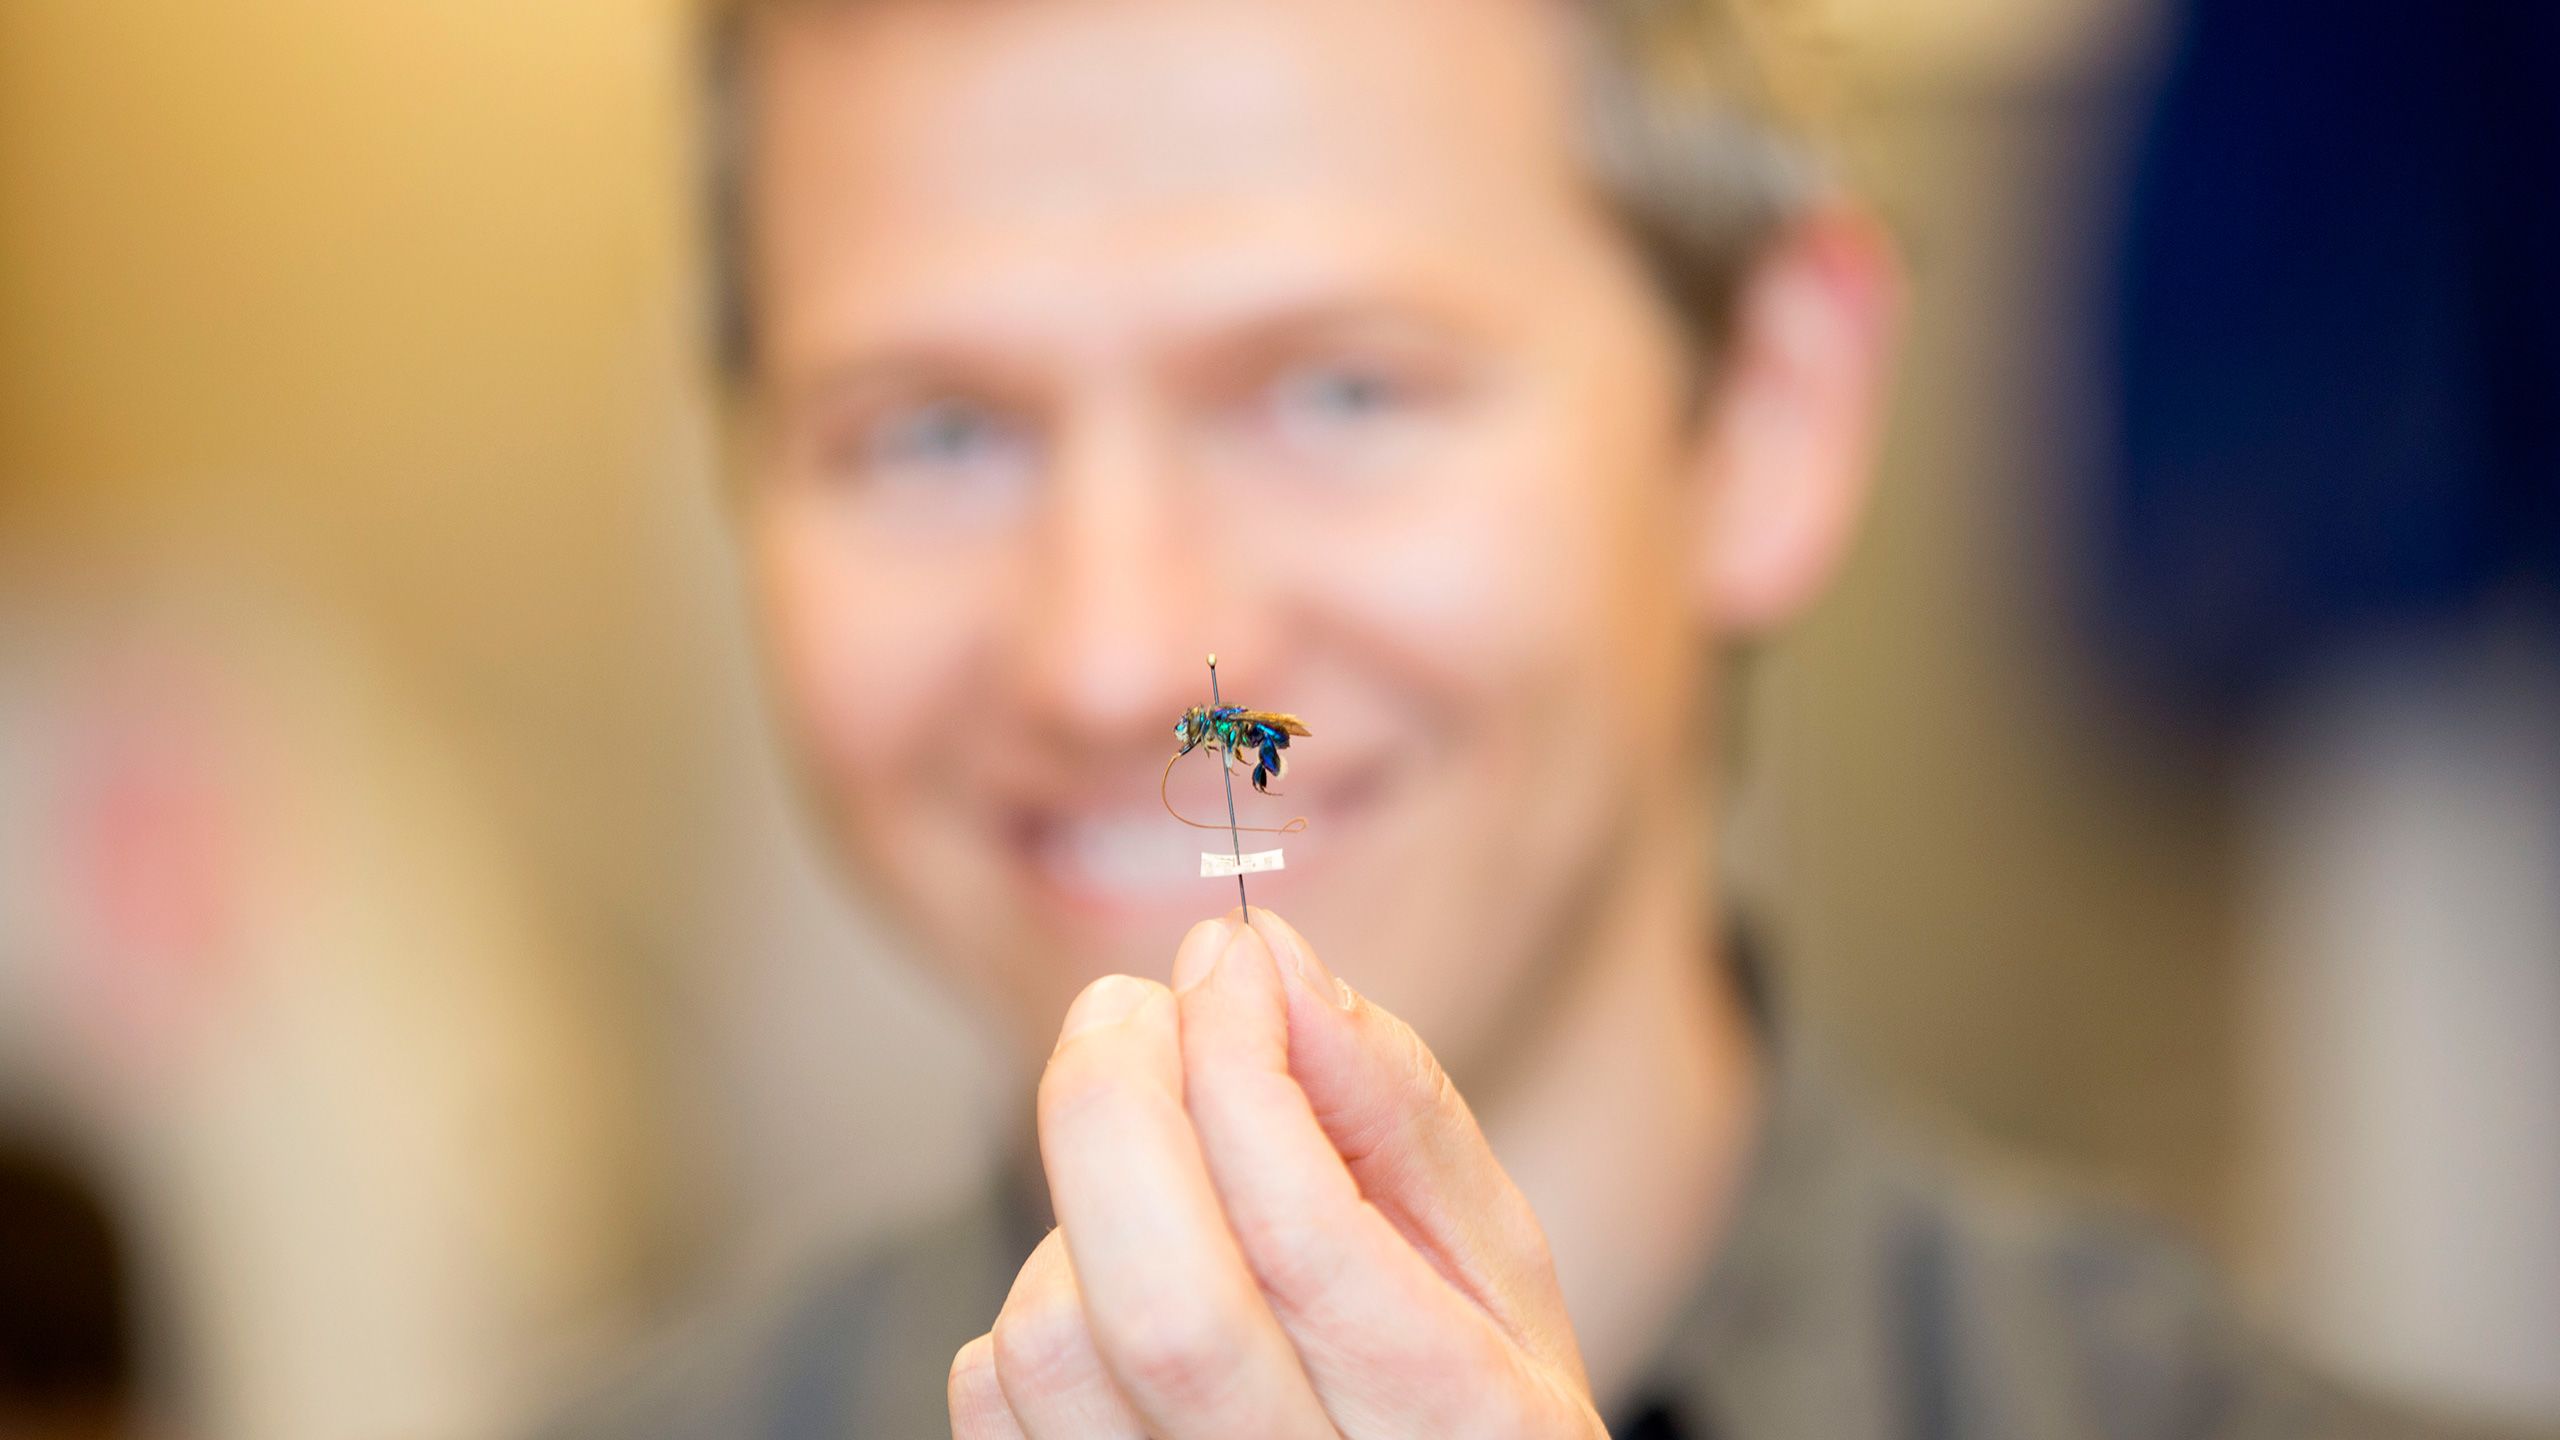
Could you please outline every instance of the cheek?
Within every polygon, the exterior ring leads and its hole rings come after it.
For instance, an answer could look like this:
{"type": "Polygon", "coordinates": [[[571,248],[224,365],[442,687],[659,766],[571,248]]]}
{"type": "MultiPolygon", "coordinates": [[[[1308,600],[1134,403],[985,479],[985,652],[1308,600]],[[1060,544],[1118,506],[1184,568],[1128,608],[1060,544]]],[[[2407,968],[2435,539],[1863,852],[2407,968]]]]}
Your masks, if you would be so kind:
{"type": "Polygon", "coordinates": [[[965,710],[969,589],[947,569],[929,569],[848,537],[829,522],[822,506],[780,498],[766,503],[754,524],[755,579],[776,686],[803,754],[836,792],[873,787],[899,775],[917,774],[965,710]]]}
{"type": "Polygon", "coordinates": [[[1601,703],[1678,645],[1677,560],[1669,460],[1625,443],[1632,430],[1577,395],[1531,408],[1444,461],[1438,474],[1417,479],[1410,494],[1385,497],[1308,533],[1290,558],[1298,574],[1322,581],[1303,588],[1310,615],[1364,649],[1378,671],[1424,680],[1447,710],[1435,722],[1466,725],[1490,715],[1601,703]]]}

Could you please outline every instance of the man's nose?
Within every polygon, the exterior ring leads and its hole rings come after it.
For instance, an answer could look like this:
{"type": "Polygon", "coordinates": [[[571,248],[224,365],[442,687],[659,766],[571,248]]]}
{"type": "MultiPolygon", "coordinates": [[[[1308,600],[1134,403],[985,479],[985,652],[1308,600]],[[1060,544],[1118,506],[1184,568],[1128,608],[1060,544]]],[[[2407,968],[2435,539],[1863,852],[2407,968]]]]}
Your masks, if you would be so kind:
{"type": "Polygon", "coordinates": [[[1182,460],[1165,426],[1133,407],[1108,411],[1074,427],[1054,454],[1017,633],[1023,648],[1014,669],[1035,712],[1055,737],[1083,748],[1115,749],[1160,738],[1183,708],[1207,699],[1203,657],[1228,598],[1207,558],[1215,550],[1181,470],[1182,460]]]}

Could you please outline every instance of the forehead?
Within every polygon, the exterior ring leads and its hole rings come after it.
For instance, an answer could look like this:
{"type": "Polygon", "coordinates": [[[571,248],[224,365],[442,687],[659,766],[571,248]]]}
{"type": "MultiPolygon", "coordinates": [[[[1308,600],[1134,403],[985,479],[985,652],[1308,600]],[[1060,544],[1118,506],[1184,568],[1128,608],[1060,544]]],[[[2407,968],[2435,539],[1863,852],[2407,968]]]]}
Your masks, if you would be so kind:
{"type": "Polygon", "coordinates": [[[1558,8],[1538,0],[851,0],[774,6],[751,32],[751,258],[769,343],[782,353],[822,343],[811,331],[856,313],[875,323],[969,305],[1028,317],[1037,309],[1202,304],[1248,283],[1318,285],[1347,266],[1425,274],[1444,282],[1517,275],[1559,245],[1587,241],[1597,221],[1573,162],[1570,52],[1558,8]]]}

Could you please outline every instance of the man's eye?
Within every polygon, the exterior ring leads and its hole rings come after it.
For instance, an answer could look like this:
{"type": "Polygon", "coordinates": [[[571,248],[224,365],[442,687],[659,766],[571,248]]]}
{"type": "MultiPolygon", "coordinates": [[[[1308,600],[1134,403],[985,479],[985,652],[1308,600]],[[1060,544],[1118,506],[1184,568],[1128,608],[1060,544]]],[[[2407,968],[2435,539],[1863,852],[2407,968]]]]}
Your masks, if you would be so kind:
{"type": "Polygon", "coordinates": [[[1344,366],[1324,366],[1302,369],[1281,377],[1272,399],[1277,418],[1286,426],[1355,424],[1388,416],[1401,409],[1408,398],[1404,387],[1392,377],[1378,371],[1344,366]]]}
{"type": "Polygon", "coordinates": [[[926,467],[946,468],[965,467],[995,459],[1018,439],[1003,419],[975,404],[940,400],[887,417],[870,435],[863,459],[872,466],[893,468],[926,467]]]}
{"type": "Polygon", "coordinates": [[[963,503],[973,507],[1025,493],[1038,464],[1038,442],[1032,426],[1017,412],[971,398],[948,396],[913,400],[846,416],[813,436],[816,473],[830,483],[882,502],[895,502],[903,513],[919,505],[940,506],[963,503]]]}

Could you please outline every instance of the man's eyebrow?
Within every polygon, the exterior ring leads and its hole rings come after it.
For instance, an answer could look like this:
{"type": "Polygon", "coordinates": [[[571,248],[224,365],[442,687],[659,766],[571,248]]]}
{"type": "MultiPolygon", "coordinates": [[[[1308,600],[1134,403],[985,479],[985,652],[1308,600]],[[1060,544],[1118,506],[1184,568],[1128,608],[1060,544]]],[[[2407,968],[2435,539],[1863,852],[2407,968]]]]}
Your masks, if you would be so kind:
{"type": "Polygon", "coordinates": [[[1371,329],[1462,335],[1476,328],[1459,299],[1450,293],[1444,269],[1409,261],[1390,275],[1348,274],[1323,266],[1263,278],[1251,284],[1214,286],[1221,293],[1179,306],[1167,325],[1180,344],[1203,340],[1212,343],[1292,338],[1335,331],[1371,329]]]}
{"type": "Polygon", "coordinates": [[[1178,384],[1205,388],[1252,378],[1260,369],[1328,348],[1369,352],[1380,357],[1444,355],[1466,349],[1481,332],[1457,317],[1402,301],[1341,300],[1256,314],[1238,313],[1228,326],[1205,328],[1174,339],[1149,358],[1151,366],[1178,384]]]}
{"type": "Polygon", "coordinates": [[[775,415],[786,420],[861,398],[957,388],[1015,396],[1037,388],[1037,375],[1002,345],[965,345],[945,338],[928,341],[890,342],[864,348],[818,366],[814,372],[791,381],[770,399],[775,415]]]}

